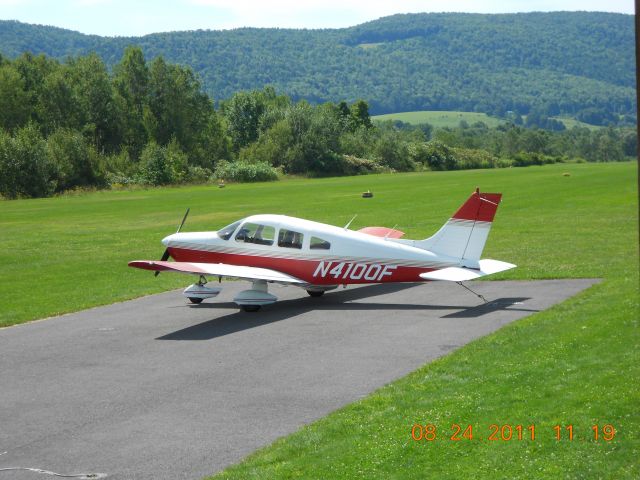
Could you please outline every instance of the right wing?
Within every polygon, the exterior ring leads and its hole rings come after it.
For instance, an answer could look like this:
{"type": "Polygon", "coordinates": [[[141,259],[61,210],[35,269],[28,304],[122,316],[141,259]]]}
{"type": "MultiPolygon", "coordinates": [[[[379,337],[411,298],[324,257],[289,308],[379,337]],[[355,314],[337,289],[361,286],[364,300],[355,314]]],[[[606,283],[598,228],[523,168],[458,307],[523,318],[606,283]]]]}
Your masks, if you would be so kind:
{"type": "Polygon", "coordinates": [[[201,275],[208,275],[238,278],[248,280],[261,280],[286,284],[303,284],[308,283],[284,273],[274,270],[262,268],[246,266],[241,266],[219,263],[215,264],[207,263],[177,262],[136,260],[128,263],[131,267],[154,271],[172,271],[181,273],[201,275]]]}

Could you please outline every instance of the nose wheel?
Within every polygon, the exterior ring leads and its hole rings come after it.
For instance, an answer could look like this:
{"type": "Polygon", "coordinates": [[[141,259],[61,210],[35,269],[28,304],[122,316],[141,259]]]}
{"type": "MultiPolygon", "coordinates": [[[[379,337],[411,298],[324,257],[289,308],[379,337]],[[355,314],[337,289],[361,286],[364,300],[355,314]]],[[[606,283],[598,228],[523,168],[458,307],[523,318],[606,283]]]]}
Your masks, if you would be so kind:
{"type": "Polygon", "coordinates": [[[241,305],[241,309],[245,312],[256,312],[260,310],[261,309],[261,305],[241,305]]]}

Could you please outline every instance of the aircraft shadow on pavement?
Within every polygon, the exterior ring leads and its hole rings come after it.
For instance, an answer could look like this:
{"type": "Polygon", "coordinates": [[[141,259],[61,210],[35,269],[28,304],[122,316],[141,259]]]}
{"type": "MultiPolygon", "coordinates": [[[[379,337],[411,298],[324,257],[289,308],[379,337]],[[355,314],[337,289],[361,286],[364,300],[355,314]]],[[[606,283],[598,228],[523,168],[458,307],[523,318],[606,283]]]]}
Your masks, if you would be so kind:
{"type": "MultiPolygon", "coordinates": [[[[219,317],[158,337],[157,340],[209,340],[253,328],[284,320],[312,311],[364,311],[373,310],[406,311],[434,311],[438,310],[449,311],[456,311],[441,318],[469,318],[478,317],[501,310],[515,310],[531,312],[537,312],[538,310],[511,307],[530,299],[526,297],[496,299],[486,304],[474,305],[435,305],[362,302],[350,303],[354,301],[397,292],[424,284],[416,283],[402,284],[374,285],[326,293],[322,298],[305,297],[288,300],[279,301],[273,306],[263,308],[259,313],[248,313],[239,311],[219,317]]],[[[187,305],[186,308],[207,309],[238,309],[237,304],[230,302],[223,303],[205,303],[198,305],[187,305]]]]}
{"type": "Polygon", "coordinates": [[[540,311],[536,309],[521,308],[519,307],[511,308],[511,307],[520,305],[526,301],[531,299],[531,297],[513,297],[511,298],[499,298],[477,306],[460,310],[460,311],[443,316],[442,318],[466,318],[477,317],[496,312],[501,310],[529,312],[534,313],[540,311]]]}

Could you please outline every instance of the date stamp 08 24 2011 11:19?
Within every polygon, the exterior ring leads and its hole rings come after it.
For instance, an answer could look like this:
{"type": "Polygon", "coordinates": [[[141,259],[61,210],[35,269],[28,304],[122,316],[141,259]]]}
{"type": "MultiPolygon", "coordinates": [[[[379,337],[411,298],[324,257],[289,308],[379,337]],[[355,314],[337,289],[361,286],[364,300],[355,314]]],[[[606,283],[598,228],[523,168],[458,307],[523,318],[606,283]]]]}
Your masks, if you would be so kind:
{"type": "MultiPolygon", "coordinates": [[[[435,424],[414,424],[411,430],[411,439],[417,442],[423,441],[430,442],[442,439],[453,441],[470,441],[475,440],[502,441],[535,441],[541,433],[537,431],[534,424],[529,425],[491,424],[483,431],[469,424],[465,425],[453,423],[449,432],[440,432],[435,424]]],[[[602,441],[609,442],[613,440],[616,434],[616,429],[609,423],[604,425],[592,425],[589,434],[579,438],[595,441],[602,441]]],[[[566,440],[573,441],[577,434],[572,424],[567,425],[555,425],[549,431],[545,432],[558,441],[566,440]]]]}

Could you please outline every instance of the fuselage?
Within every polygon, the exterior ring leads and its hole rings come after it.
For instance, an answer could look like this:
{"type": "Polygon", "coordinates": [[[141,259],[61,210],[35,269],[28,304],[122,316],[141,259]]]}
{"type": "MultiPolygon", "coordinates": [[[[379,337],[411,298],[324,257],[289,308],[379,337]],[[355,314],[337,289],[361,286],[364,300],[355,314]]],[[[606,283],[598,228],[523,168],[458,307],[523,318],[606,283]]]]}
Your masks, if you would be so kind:
{"type": "Polygon", "coordinates": [[[334,226],[283,215],[253,215],[215,232],[177,233],[162,239],[172,257],[179,262],[218,263],[266,268],[276,270],[291,275],[312,285],[325,286],[370,283],[405,282],[422,282],[421,273],[457,265],[458,259],[436,255],[432,252],[389,238],[383,238],[334,226]]]}

